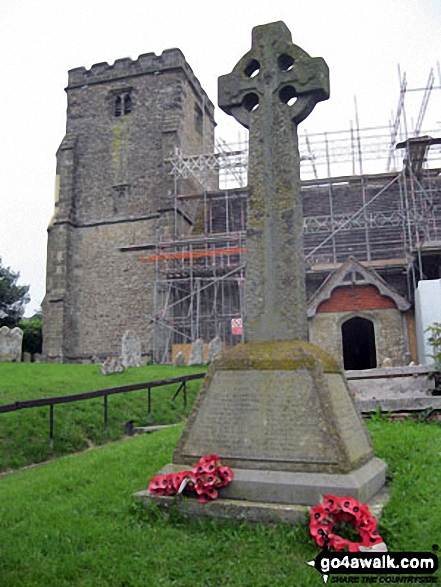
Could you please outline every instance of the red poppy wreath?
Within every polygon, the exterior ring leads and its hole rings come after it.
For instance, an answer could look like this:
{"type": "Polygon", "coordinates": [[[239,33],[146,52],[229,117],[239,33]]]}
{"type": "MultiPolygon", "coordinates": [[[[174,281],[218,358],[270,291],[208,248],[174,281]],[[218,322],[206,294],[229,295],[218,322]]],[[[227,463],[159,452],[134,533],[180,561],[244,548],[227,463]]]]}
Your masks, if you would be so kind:
{"type": "Polygon", "coordinates": [[[362,504],[350,497],[341,497],[330,495],[325,495],[322,503],[310,509],[310,533],[317,545],[338,551],[360,552],[372,549],[379,550],[387,550],[377,531],[377,524],[367,505],[362,504]],[[355,530],[361,538],[361,542],[354,542],[333,533],[334,526],[339,522],[346,522],[352,524],[355,530]]]}
{"type": "Polygon", "coordinates": [[[229,484],[233,477],[233,472],[231,468],[222,465],[218,456],[214,455],[207,455],[201,457],[198,463],[194,465],[190,471],[184,471],[177,473],[173,473],[162,475],[157,475],[151,479],[149,484],[148,489],[153,495],[166,496],[175,495],[179,493],[189,496],[198,496],[198,502],[206,502],[214,500],[218,497],[218,489],[229,484]]]}

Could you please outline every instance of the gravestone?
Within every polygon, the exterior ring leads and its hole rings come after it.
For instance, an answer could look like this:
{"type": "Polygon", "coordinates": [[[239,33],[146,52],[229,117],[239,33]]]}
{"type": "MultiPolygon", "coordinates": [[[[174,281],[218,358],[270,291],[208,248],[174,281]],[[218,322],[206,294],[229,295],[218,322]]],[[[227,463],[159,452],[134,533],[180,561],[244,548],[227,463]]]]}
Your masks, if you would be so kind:
{"type": "Polygon", "coordinates": [[[41,353],[36,353],[34,356],[34,363],[39,364],[43,362],[43,357],[41,353]]]}
{"type": "Polygon", "coordinates": [[[22,355],[22,362],[30,363],[32,359],[31,353],[27,352],[24,352],[22,355]]]}
{"type": "Polygon", "coordinates": [[[223,348],[223,343],[220,337],[216,336],[215,338],[210,341],[207,358],[207,362],[210,363],[222,352],[223,348]]]}
{"type": "Polygon", "coordinates": [[[23,331],[17,327],[10,329],[6,326],[0,327],[0,362],[21,362],[22,351],[23,331]]]}
{"type": "Polygon", "coordinates": [[[293,43],[285,23],[277,22],[253,28],[251,50],[239,61],[230,74],[219,78],[219,106],[249,129],[250,154],[245,295],[245,342],[225,352],[212,362],[184,431],[173,455],[173,462],[161,472],[179,471],[186,468],[205,454],[216,454],[234,470],[234,481],[222,491],[222,497],[231,499],[238,510],[260,504],[266,520],[270,507],[277,519],[277,508],[282,504],[315,505],[325,493],[352,496],[361,501],[369,500],[384,484],[386,465],[374,456],[372,443],[356,407],[340,365],[320,348],[308,343],[304,260],[302,236],[303,216],[300,192],[300,161],[298,148],[297,127],[311,112],[318,101],[329,98],[328,67],[322,58],[312,58],[293,43]]]}
{"type": "Polygon", "coordinates": [[[185,354],[181,351],[177,353],[177,354],[174,361],[174,366],[176,367],[185,366],[186,364],[185,354]]]}
{"type": "Polygon", "coordinates": [[[122,338],[122,365],[127,368],[128,367],[141,367],[141,343],[140,339],[136,333],[130,330],[126,330],[122,338]]]}
{"type": "Polygon", "coordinates": [[[101,375],[107,375],[124,372],[125,370],[121,357],[107,357],[103,364],[100,365],[100,371],[101,375]]]}
{"type": "Polygon", "coordinates": [[[187,365],[191,366],[192,365],[198,365],[203,364],[203,359],[204,343],[203,339],[198,339],[191,344],[190,355],[187,365]]]}

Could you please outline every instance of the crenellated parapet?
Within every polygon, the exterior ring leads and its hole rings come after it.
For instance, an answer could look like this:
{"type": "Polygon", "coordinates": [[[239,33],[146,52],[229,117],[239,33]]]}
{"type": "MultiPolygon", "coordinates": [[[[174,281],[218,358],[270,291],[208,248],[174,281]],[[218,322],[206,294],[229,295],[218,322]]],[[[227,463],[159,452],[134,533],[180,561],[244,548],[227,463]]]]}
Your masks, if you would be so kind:
{"type": "Polygon", "coordinates": [[[199,82],[181,50],[175,48],[165,50],[159,56],[152,52],[140,55],[136,60],[129,58],[125,58],[117,59],[112,66],[105,62],[95,63],[89,70],[84,67],[74,68],[68,72],[68,82],[67,91],[73,89],[100,83],[121,80],[138,76],[149,75],[159,75],[167,71],[180,69],[185,73],[190,83],[198,94],[204,98],[205,106],[213,117],[214,113],[214,106],[199,82]]]}

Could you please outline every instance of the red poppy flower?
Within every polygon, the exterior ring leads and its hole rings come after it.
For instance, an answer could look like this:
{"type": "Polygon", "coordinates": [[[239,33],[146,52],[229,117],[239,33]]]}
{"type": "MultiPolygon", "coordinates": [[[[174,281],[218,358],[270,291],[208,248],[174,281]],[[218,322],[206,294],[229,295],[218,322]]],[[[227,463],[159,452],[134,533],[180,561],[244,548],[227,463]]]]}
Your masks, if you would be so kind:
{"type": "Polygon", "coordinates": [[[177,491],[174,486],[174,474],[170,474],[168,475],[167,484],[167,492],[166,494],[170,496],[173,495],[174,495],[178,492],[177,491]]]}
{"type": "Polygon", "coordinates": [[[326,507],[330,507],[332,508],[339,507],[339,497],[332,495],[324,495],[322,504],[326,507]]]}
{"type": "Polygon", "coordinates": [[[213,474],[215,473],[217,468],[216,461],[212,460],[211,461],[207,461],[203,463],[202,464],[203,471],[209,474],[213,474]]]}
{"type": "Polygon", "coordinates": [[[218,496],[218,492],[215,488],[211,487],[209,487],[206,489],[206,493],[211,497],[209,498],[213,500],[216,499],[218,496]]]}
{"type": "Polygon", "coordinates": [[[310,519],[311,523],[318,524],[322,522],[320,521],[327,520],[328,520],[330,511],[330,509],[325,507],[325,504],[319,504],[313,508],[310,509],[310,519]]]}
{"type": "Polygon", "coordinates": [[[205,488],[200,494],[198,500],[199,502],[204,503],[211,501],[217,498],[218,494],[217,490],[212,487],[208,487],[210,488],[205,488]]]}
{"type": "Polygon", "coordinates": [[[196,474],[200,474],[204,472],[203,464],[200,461],[191,467],[193,468],[191,469],[192,473],[196,474]]]}
{"type": "Polygon", "coordinates": [[[339,500],[339,504],[342,511],[346,513],[352,513],[354,510],[354,508],[358,508],[359,504],[358,501],[351,497],[340,497],[339,500]]]}
{"type": "Polygon", "coordinates": [[[323,547],[326,540],[328,536],[328,532],[323,528],[317,527],[313,529],[310,528],[310,532],[314,539],[317,544],[321,547],[323,547]]]}
{"type": "Polygon", "coordinates": [[[219,466],[217,469],[217,474],[219,482],[216,484],[220,487],[226,486],[229,483],[233,480],[234,476],[232,469],[229,467],[223,466],[219,466]]]}
{"type": "Polygon", "coordinates": [[[192,473],[191,475],[191,479],[193,482],[194,486],[194,490],[199,494],[200,494],[204,491],[205,485],[205,474],[203,473],[192,473]]]}
{"type": "Polygon", "coordinates": [[[167,475],[157,475],[151,479],[148,487],[149,491],[155,494],[160,495],[164,495],[166,491],[167,487],[167,475]]]}
{"type": "Polygon", "coordinates": [[[192,467],[192,471],[195,473],[200,473],[204,472],[213,473],[216,469],[220,462],[219,458],[215,455],[208,455],[200,458],[199,462],[192,467]]]}
{"type": "Polygon", "coordinates": [[[218,478],[216,474],[216,472],[211,473],[207,472],[206,474],[205,472],[205,487],[212,487],[216,485],[217,483],[218,478]]]}

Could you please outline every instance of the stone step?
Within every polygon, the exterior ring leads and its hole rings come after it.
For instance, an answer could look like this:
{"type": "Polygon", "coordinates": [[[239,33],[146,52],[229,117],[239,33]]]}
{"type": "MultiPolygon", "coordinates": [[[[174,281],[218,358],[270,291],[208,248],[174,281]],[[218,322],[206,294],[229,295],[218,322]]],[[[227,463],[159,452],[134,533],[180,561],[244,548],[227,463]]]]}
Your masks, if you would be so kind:
{"type": "Polygon", "coordinates": [[[156,425],[140,427],[134,427],[133,430],[134,433],[150,433],[158,431],[169,428],[178,426],[180,424],[171,424],[169,425],[156,425]]]}
{"type": "MultiPolygon", "coordinates": [[[[206,503],[199,503],[196,499],[186,498],[179,496],[154,496],[146,489],[133,494],[134,499],[142,503],[147,508],[153,505],[160,508],[166,516],[171,508],[177,507],[181,514],[193,518],[216,518],[232,519],[240,521],[263,523],[287,523],[295,524],[308,522],[310,506],[290,504],[280,504],[264,502],[252,502],[244,500],[230,499],[221,497],[217,500],[206,503]]],[[[384,487],[366,502],[375,519],[379,522],[383,509],[390,497],[389,492],[384,487]]]]}

